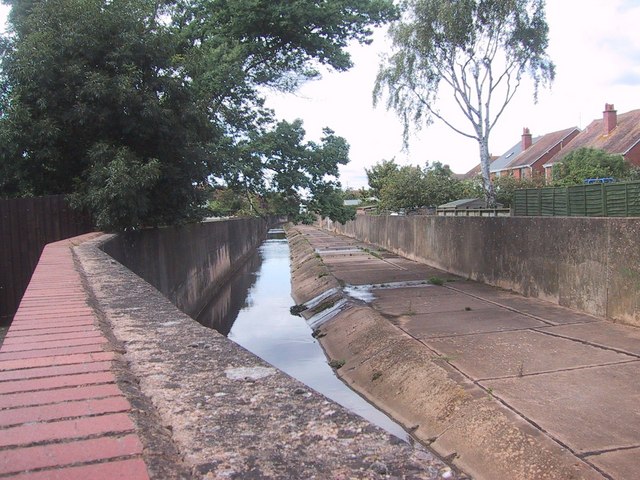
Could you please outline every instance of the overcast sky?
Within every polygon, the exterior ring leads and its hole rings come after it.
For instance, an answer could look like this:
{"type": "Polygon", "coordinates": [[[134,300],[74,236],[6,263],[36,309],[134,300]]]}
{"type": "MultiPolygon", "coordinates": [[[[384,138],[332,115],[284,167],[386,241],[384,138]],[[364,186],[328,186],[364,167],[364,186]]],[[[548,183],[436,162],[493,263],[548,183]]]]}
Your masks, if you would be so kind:
{"type": "MultiPolygon", "coordinates": [[[[613,103],[619,113],[640,108],[640,0],[547,0],[547,18],[550,30],[549,54],[556,65],[556,79],[551,89],[541,92],[538,103],[534,105],[531,89],[522,88],[493,131],[489,146],[491,154],[500,155],[521,139],[522,127],[528,127],[534,136],[574,126],[582,128],[595,118],[601,117],[605,103],[613,103]]],[[[367,185],[365,169],[384,159],[394,159],[401,164],[421,164],[437,161],[450,165],[454,172],[465,173],[480,161],[476,142],[454,133],[441,124],[435,124],[423,130],[418,137],[414,137],[408,152],[402,152],[401,126],[395,115],[381,107],[373,109],[371,94],[381,55],[389,47],[384,32],[380,30],[371,46],[354,45],[350,50],[356,67],[345,73],[325,73],[322,79],[305,84],[296,94],[269,94],[268,106],[275,109],[278,117],[289,120],[301,117],[310,139],[319,140],[323,126],[328,126],[347,139],[351,147],[349,165],[341,168],[342,185],[357,188],[367,185]]],[[[443,89],[440,95],[440,107],[442,111],[452,108],[451,93],[443,89]]],[[[4,17],[8,7],[1,5],[0,16],[4,17]]]]}
{"type": "MultiPolygon", "coordinates": [[[[640,108],[640,0],[547,0],[547,18],[550,30],[549,54],[556,65],[556,78],[551,89],[540,92],[538,104],[534,104],[531,89],[522,88],[493,131],[489,146],[491,154],[500,155],[521,139],[522,127],[528,127],[534,136],[574,126],[582,128],[594,119],[601,117],[605,103],[613,103],[619,113],[640,108]]],[[[320,80],[306,84],[294,95],[270,95],[268,105],[276,110],[279,117],[289,120],[302,118],[310,138],[318,140],[323,126],[328,126],[347,139],[351,147],[351,164],[341,168],[342,185],[357,188],[367,185],[364,169],[384,159],[395,158],[399,164],[423,164],[427,161],[442,161],[458,173],[466,172],[479,162],[477,143],[452,132],[445,125],[435,124],[423,130],[412,142],[408,153],[402,152],[401,126],[395,115],[382,107],[372,108],[371,92],[379,63],[379,56],[388,46],[382,31],[371,46],[355,46],[350,49],[356,66],[347,73],[328,73],[320,80]]],[[[451,107],[451,93],[443,89],[440,94],[441,111],[451,107]]]]}

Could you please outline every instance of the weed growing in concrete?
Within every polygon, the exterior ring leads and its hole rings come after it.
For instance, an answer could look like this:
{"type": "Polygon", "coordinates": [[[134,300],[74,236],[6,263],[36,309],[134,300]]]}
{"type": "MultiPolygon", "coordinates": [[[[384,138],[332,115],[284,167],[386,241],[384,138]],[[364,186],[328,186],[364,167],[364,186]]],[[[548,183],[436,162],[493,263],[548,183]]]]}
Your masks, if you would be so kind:
{"type": "Polygon", "coordinates": [[[330,367],[336,370],[337,370],[344,366],[346,362],[344,362],[346,361],[341,359],[339,360],[331,360],[329,363],[330,367]]]}
{"type": "Polygon", "coordinates": [[[378,253],[367,248],[363,248],[363,251],[379,259],[382,259],[382,256],[378,253]]]}
{"type": "Polygon", "coordinates": [[[320,329],[313,330],[312,337],[317,338],[322,338],[326,336],[326,333],[321,331],[320,329]]]}
{"type": "Polygon", "coordinates": [[[328,273],[326,272],[320,272],[322,273],[318,274],[317,278],[322,278],[328,275],[328,273]]]}
{"type": "Polygon", "coordinates": [[[438,355],[434,357],[434,360],[441,360],[447,362],[451,362],[456,358],[452,356],[442,355],[438,355]]]}
{"type": "Polygon", "coordinates": [[[435,276],[430,278],[429,278],[428,282],[433,285],[441,286],[445,283],[443,279],[439,277],[435,276]]]}
{"type": "Polygon", "coordinates": [[[407,311],[406,310],[405,315],[410,316],[412,316],[416,314],[412,307],[412,302],[410,298],[407,311]]]}
{"type": "Polygon", "coordinates": [[[371,378],[372,381],[375,381],[382,377],[382,372],[378,371],[374,371],[371,378]]]}
{"type": "Polygon", "coordinates": [[[307,307],[301,304],[297,305],[295,305],[291,307],[290,308],[290,314],[296,316],[300,316],[301,312],[305,311],[307,308],[307,307]]]}
{"type": "Polygon", "coordinates": [[[316,313],[323,311],[330,308],[334,306],[336,302],[328,300],[323,302],[315,308],[312,310],[316,313]]]}

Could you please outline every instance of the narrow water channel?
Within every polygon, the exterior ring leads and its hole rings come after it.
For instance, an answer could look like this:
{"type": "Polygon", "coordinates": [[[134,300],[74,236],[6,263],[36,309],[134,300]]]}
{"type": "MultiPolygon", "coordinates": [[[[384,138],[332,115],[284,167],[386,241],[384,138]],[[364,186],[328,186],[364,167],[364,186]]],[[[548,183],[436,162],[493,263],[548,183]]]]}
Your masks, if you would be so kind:
{"type": "Polygon", "coordinates": [[[352,390],[336,377],[319,343],[312,336],[312,330],[303,318],[291,315],[289,309],[294,303],[291,297],[289,245],[282,230],[271,230],[267,239],[256,253],[209,305],[198,318],[198,322],[217,330],[256,355],[334,401],[384,429],[402,440],[408,441],[408,435],[399,425],[352,390]]]}

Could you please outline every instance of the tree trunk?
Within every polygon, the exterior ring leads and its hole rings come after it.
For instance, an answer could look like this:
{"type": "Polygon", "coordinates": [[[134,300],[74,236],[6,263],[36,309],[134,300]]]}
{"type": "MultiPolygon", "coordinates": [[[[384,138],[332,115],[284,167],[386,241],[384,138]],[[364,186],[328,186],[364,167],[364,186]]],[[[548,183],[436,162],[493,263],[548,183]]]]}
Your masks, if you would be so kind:
{"type": "Polygon", "coordinates": [[[485,197],[485,201],[487,208],[495,208],[496,204],[496,198],[492,180],[491,180],[489,167],[490,163],[490,157],[487,138],[485,137],[478,139],[480,153],[482,181],[485,197]]]}

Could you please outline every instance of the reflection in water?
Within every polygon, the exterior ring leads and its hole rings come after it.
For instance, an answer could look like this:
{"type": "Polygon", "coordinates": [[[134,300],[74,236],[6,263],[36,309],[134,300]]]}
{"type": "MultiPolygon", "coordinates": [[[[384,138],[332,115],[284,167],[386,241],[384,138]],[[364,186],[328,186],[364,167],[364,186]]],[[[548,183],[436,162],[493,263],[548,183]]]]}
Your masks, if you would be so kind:
{"type": "Polygon", "coordinates": [[[408,436],[400,426],[353,391],[334,375],[321,347],[311,334],[311,329],[303,318],[291,315],[289,310],[293,303],[290,293],[290,264],[288,243],[282,233],[277,233],[275,239],[271,234],[258,251],[259,259],[243,270],[230,283],[229,288],[215,298],[222,306],[215,305],[213,300],[206,310],[206,315],[198,318],[200,322],[217,330],[247,349],[310,387],[388,431],[399,438],[407,440],[408,436]],[[220,318],[226,312],[227,318],[220,318]]]}
{"type": "Polygon", "coordinates": [[[249,290],[255,283],[257,274],[263,259],[257,250],[212,299],[197,317],[196,320],[203,325],[213,329],[226,336],[228,335],[237,316],[240,311],[245,305],[248,295],[249,290]]]}

